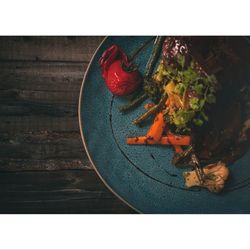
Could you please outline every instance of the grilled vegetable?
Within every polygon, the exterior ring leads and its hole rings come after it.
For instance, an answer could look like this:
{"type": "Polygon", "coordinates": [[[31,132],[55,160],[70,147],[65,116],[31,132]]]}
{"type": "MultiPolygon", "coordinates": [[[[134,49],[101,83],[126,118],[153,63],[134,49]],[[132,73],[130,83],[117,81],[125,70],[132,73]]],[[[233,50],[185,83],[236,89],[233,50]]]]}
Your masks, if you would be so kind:
{"type": "Polygon", "coordinates": [[[145,144],[152,145],[167,145],[182,146],[186,146],[190,145],[191,139],[191,137],[189,136],[182,136],[172,135],[168,135],[166,136],[162,136],[160,140],[159,141],[155,141],[152,137],[145,136],[141,136],[129,138],[127,138],[127,144],[132,145],[147,145],[145,144]]]}
{"type": "Polygon", "coordinates": [[[157,113],[157,112],[165,103],[167,99],[168,98],[166,94],[164,95],[163,95],[159,103],[158,104],[153,106],[149,109],[142,115],[135,120],[134,121],[133,123],[137,125],[139,125],[152,115],[156,113],[157,113]]]}
{"type": "Polygon", "coordinates": [[[207,106],[216,103],[216,97],[215,95],[216,91],[216,84],[217,82],[215,76],[205,76],[200,74],[194,69],[192,60],[189,65],[187,65],[185,69],[176,70],[170,66],[165,66],[162,62],[161,66],[156,74],[159,74],[163,81],[166,81],[164,88],[168,95],[170,100],[170,102],[167,108],[167,112],[164,113],[168,115],[168,119],[176,128],[176,132],[190,132],[192,126],[202,126],[208,119],[206,112],[207,106]]]}
{"type": "Polygon", "coordinates": [[[139,105],[148,98],[146,94],[144,93],[141,94],[136,98],[129,103],[119,108],[120,111],[124,113],[129,111],[138,106],[139,105]]]}
{"type": "Polygon", "coordinates": [[[163,113],[161,112],[159,112],[156,116],[153,123],[150,128],[146,135],[148,138],[152,138],[155,141],[159,141],[161,138],[166,125],[164,119],[163,113]]]}
{"type": "Polygon", "coordinates": [[[153,72],[154,68],[155,65],[157,61],[162,50],[162,46],[165,39],[165,37],[163,36],[158,36],[155,41],[152,53],[151,54],[149,61],[147,62],[145,74],[145,78],[147,78],[151,76],[153,72]]]}

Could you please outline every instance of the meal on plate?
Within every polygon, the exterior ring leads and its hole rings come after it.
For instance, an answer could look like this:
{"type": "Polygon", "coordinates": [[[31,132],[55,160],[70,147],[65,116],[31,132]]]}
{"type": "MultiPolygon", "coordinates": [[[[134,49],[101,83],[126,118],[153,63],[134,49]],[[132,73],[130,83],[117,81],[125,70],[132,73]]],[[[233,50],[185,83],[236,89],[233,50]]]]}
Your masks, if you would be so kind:
{"type": "Polygon", "coordinates": [[[206,188],[212,192],[221,192],[229,175],[229,166],[247,152],[249,146],[250,132],[250,88],[245,76],[249,71],[250,47],[245,38],[221,37],[156,37],[151,55],[146,66],[144,76],[139,72],[133,60],[151,41],[146,42],[133,56],[126,55],[120,47],[115,44],[105,51],[99,61],[103,77],[109,90],[116,96],[129,96],[130,102],[124,106],[120,107],[121,112],[126,113],[135,108],[144,102],[145,112],[132,122],[138,126],[143,126],[145,121],[152,120],[152,124],[145,135],[127,138],[127,145],[154,145],[171,146],[174,151],[172,162],[176,167],[193,166],[193,171],[184,172],[185,186],[190,187],[198,186],[206,188]]]}

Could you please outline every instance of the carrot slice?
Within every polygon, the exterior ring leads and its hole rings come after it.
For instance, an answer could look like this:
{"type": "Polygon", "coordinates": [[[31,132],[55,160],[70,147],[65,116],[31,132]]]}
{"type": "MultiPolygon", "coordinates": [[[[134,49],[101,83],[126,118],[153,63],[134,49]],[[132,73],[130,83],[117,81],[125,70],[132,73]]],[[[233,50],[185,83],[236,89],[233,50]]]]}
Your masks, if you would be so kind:
{"type": "Polygon", "coordinates": [[[167,108],[170,104],[170,98],[168,98],[165,103],[165,104],[167,108]]]}
{"type": "Polygon", "coordinates": [[[149,138],[146,136],[137,136],[139,137],[127,138],[127,144],[131,145],[135,144],[133,145],[138,145],[153,144],[151,145],[155,144],[158,144],[158,142],[156,142],[152,139],[154,138],[149,138]]]}
{"type": "Polygon", "coordinates": [[[145,144],[152,145],[170,145],[181,146],[185,146],[190,145],[191,139],[191,137],[189,136],[183,136],[171,135],[167,135],[169,136],[164,136],[159,140],[161,141],[155,141],[152,137],[142,136],[135,137],[131,138],[127,138],[127,144],[132,145],[147,145],[145,144]]]}
{"type": "Polygon", "coordinates": [[[165,125],[164,117],[162,112],[159,112],[156,116],[153,123],[150,128],[148,132],[147,133],[147,137],[149,138],[153,138],[153,140],[158,141],[160,141],[161,138],[166,124],[165,125]]]}
{"type": "Polygon", "coordinates": [[[181,146],[177,145],[173,145],[176,153],[178,154],[183,152],[183,150],[181,146]]]}
{"type": "Polygon", "coordinates": [[[191,141],[191,137],[187,135],[178,135],[170,134],[161,138],[161,144],[165,144],[178,145],[190,145],[191,141]]]}

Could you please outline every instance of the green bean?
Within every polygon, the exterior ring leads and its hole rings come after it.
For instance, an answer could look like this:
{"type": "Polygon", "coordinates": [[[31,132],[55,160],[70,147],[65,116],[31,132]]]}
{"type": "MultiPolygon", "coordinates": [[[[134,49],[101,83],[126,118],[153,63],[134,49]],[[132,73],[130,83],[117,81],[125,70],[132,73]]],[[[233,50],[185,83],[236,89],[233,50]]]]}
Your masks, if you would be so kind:
{"type": "Polygon", "coordinates": [[[147,40],[142,46],[135,50],[129,58],[130,63],[131,62],[134,61],[134,60],[138,55],[140,53],[151,43],[154,38],[151,38],[147,40]]]}
{"type": "MultiPolygon", "coordinates": [[[[148,78],[152,73],[154,69],[154,66],[158,58],[159,54],[161,51],[162,45],[165,37],[159,36],[155,39],[153,50],[151,55],[147,63],[146,68],[146,78],[148,78]]],[[[133,100],[127,104],[123,106],[120,107],[119,110],[124,113],[129,111],[136,107],[148,98],[148,94],[144,91],[143,93],[133,100]]],[[[152,38],[147,41],[146,42],[142,47],[137,50],[131,58],[133,60],[137,54],[141,52],[152,40],[152,38]]],[[[147,119],[147,115],[148,117],[151,115],[149,111],[149,114],[144,116],[143,120],[147,119]]],[[[140,123],[140,119],[139,118],[139,122],[138,125],[140,123]]],[[[133,123],[137,124],[136,121],[133,123]]]]}
{"type": "Polygon", "coordinates": [[[155,40],[153,50],[149,59],[146,66],[145,76],[146,78],[150,77],[153,72],[156,61],[157,62],[159,55],[161,52],[163,43],[165,39],[165,37],[163,36],[157,36],[155,40]]]}
{"type": "MultiPolygon", "coordinates": [[[[143,92],[142,94],[140,89],[138,93],[133,93],[130,97],[130,101],[129,103],[124,105],[120,107],[119,108],[120,112],[122,112],[124,113],[129,111],[136,107],[140,104],[147,99],[147,94],[144,93],[144,90],[142,90],[143,92]]],[[[154,38],[150,38],[140,47],[133,53],[129,60],[130,60],[131,63],[138,55],[140,53],[151,43],[154,38]]]]}
{"type": "Polygon", "coordinates": [[[136,125],[139,125],[141,123],[153,114],[156,113],[159,107],[158,105],[155,105],[153,106],[142,115],[135,120],[134,121],[133,123],[136,125]]]}
{"type": "Polygon", "coordinates": [[[165,93],[159,103],[155,105],[148,110],[142,115],[136,119],[135,119],[133,123],[137,125],[141,124],[144,121],[152,115],[156,113],[162,106],[166,101],[168,97],[165,93]]]}
{"type": "Polygon", "coordinates": [[[143,93],[136,98],[127,104],[123,106],[119,107],[119,110],[124,113],[127,112],[136,107],[140,104],[147,99],[147,95],[144,93],[143,93]]]}
{"type": "Polygon", "coordinates": [[[189,157],[193,150],[192,146],[187,146],[189,147],[182,152],[178,154],[175,154],[172,160],[172,163],[176,166],[181,166],[187,157],[189,157]]]}

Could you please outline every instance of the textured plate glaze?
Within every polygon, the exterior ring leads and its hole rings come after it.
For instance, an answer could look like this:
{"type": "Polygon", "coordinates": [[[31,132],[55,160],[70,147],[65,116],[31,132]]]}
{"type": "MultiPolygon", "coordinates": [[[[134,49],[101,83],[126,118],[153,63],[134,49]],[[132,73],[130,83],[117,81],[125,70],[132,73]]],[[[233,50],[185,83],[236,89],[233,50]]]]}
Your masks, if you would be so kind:
{"type": "MultiPolygon", "coordinates": [[[[127,136],[143,135],[149,127],[139,128],[134,125],[130,122],[143,112],[143,105],[128,114],[122,115],[117,108],[127,100],[121,98],[113,97],[107,89],[101,76],[100,69],[98,65],[98,61],[104,50],[113,44],[117,44],[122,47],[125,52],[130,54],[143,44],[150,37],[108,37],[98,49],[91,62],[85,76],[81,90],[79,105],[79,113],[80,127],[83,141],[89,157],[98,174],[107,186],[118,196],[132,207],[141,212],[146,213],[250,213],[250,169],[249,164],[250,156],[250,152],[234,164],[230,166],[230,178],[223,193],[219,194],[214,194],[202,189],[186,189],[182,175],[184,169],[177,169],[171,163],[172,151],[169,147],[153,146],[130,146],[126,145],[126,140],[127,136]]],[[[140,72],[144,72],[145,66],[152,49],[152,44],[136,58],[136,63],[139,67],[140,72]]]]}

